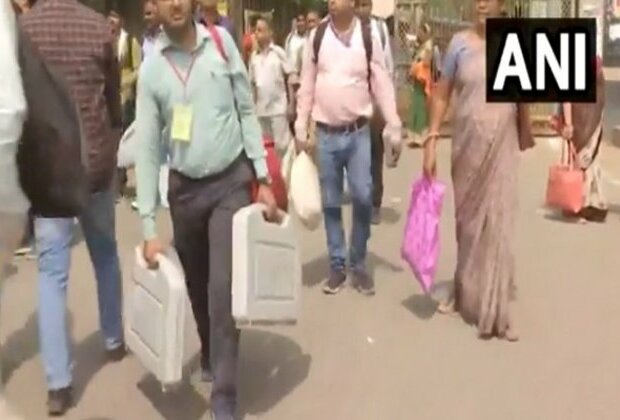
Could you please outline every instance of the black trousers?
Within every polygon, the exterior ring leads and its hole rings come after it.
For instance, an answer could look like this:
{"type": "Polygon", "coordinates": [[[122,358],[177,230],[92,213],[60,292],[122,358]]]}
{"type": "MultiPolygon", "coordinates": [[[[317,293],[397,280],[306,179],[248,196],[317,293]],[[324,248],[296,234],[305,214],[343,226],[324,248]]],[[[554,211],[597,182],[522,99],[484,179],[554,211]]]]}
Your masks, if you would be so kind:
{"type": "Polygon", "coordinates": [[[214,411],[234,410],[236,406],[238,349],[240,332],[233,321],[231,295],[233,254],[232,243],[233,216],[240,209],[250,204],[250,183],[253,178],[253,170],[244,154],[227,169],[218,175],[195,180],[171,170],[169,177],[169,200],[176,248],[185,273],[188,291],[202,347],[202,366],[210,362],[214,376],[211,400],[214,411]]]}
{"type": "Polygon", "coordinates": [[[383,180],[384,156],[384,144],[382,136],[384,128],[386,124],[380,112],[377,110],[373,116],[370,123],[371,139],[371,168],[373,184],[373,208],[381,208],[384,190],[383,180]]]}

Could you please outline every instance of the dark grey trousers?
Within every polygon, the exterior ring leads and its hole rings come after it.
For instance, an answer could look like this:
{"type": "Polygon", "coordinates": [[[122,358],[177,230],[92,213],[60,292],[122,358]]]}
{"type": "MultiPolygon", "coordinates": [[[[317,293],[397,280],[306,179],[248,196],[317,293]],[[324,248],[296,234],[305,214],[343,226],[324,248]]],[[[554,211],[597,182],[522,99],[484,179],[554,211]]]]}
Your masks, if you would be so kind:
{"type": "Polygon", "coordinates": [[[384,191],[383,176],[384,155],[383,130],[386,125],[380,111],[376,110],[370,122],[371,140],[371,170],[373,182],[373,207],[378,208],[382,206],[383,195],[384,191]]]}
{"type": "Polygon", "coordinates": [[[214,376],[211,400],[214,411],[236,409],[237,386],[236,382],[239,339],[239,332],[232,317],[231,298],[232,263],[232,223],[234,214],[240,209],[250,204],[249,184],[253,178],[253,171],[246,157],[242,155],[227,169],[219,174],[201,179],[190,179],[175,171],[170,170],[169,183],[169,200],[176,248],[182,265],[202,347],[202,366],[210,362],[214,376]]]}

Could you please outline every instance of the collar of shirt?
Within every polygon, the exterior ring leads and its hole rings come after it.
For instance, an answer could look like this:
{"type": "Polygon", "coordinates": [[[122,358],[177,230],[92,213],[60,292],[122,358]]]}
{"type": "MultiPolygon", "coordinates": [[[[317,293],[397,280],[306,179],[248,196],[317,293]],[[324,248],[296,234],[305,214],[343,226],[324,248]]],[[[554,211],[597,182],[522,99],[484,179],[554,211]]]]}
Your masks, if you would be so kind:
{"type": "Polygon", "coordinates": [[[332,31],[338,40],[339,40],[348,47],[351,43],[352,38],[359,21],[359,19],[355,17],[350,27],[346,31],[342,32],[338,31],[333,24],[333,20],[329,19],[329,25],[332,31]]]}
{"type": "Polygon", "coordinates": [[[257,53],[266,55],[271,52],[274,48],[275,45],[272,41],[268,46],[262,49],[261,50],[260,45],[257,50],[257,53]]]}
{"type": "Polygon", "coordinates": [[[155,28],[152,30],[148,30],[144,32],[144,39],[147,40],[153,41],[157,39],[162,31],[162,29],[160,25],[159,27],[155,28]]]}
{"type": "MultiPolygon", "coordinates": [[[[164,29],[159,36],[157,46],[159,51],[163,53],[166,49],[181,49],[170,38],[164,29]]],[[[205,40],[210,39],[211,35],[207,29],[202,25],[195,25],[196,33],[196,42],[192,52],[195,52],[204,44],[205,40]]]]}

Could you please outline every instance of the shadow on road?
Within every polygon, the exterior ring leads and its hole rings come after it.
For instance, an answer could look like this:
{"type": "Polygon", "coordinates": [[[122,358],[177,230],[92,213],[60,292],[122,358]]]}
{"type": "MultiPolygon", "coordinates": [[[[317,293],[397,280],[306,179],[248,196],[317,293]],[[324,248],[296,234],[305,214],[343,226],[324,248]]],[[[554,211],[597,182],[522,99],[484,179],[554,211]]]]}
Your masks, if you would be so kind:
{"type": "Polygon", "coordinates": [[[240,396],[239,405],[241,414],[260,415],[267,412],[275,406],[307,378],[311,363],[311,356],[304,353],[302,348],[288,337],[270,332],[255,330],[242,331],[241,338],[241,350],[239,368],[239,390],[240,396]]]}
{"type": "Polygon", "coordinates": [[[206,396],[201,395],[199,391],[193,386],[190,380],[190,375],[199,367],[199,355],[197,355],[184,367],[184,378],[181,384],[167,392],[163,392],[161,385],[157,380],[154,375],[150,374],[144,376],[137,385],[138,388],[165,420],[175,420],[179,419],[188,420],[199,420],[203,419],[209,407],[206,396]]]}
{"type": "Polygon", "coordinates": [[[579,218],[571,217],[567,217],[562,214],[558,212],[550,212],[546,214],[545,213],[544,218],[551,221],[559,222],[567,224],[579,224],[580,220],[579,218]]]}
{"type": "MultiPolygon", "coordinates": [[[[40,349],[38,335],[38,318],[36,312],[31,314],[23,327],[8,337],[2,346],[3,368],[3,383],[7,384],[14,373],[25,363],[40,354],[40,349]]],[[[75,364],[73,386],[75,390],[75,400],[77,405],[91,380],[107,362],[105,355],[101,334],[97,331],[93,333],[76,345],[72,345],[72,352],[75,356],[75,364]]],[[[69,331],[73,331],[73,316],[68,314],[68,325],[69,331]]]]}
{"type": "Polygon", "coordinates": [[[36,312],[33,312],[28,318],[24,326],[10,335],[2,345],[2,358],[1,362],[3,366],[2,373],[2,383],[6,385],[14,373],[25,363],[39,354],[38,329],[38,321],[36,312]]]}
{"type": "Polygon", "coordinates": [[[389,225],[393,225],[398,223],[400,221],[401,215],[396,209],[388,207],[386,207],[381,209],[381,221],[389,225]]]}
{"type": "Polygon", "coordinates": [[[401,302],[404,307],[411,312],[421,320],[428,320],[434,316],[437,311],[440,302],[447,301],[454,292],[454,280],[446,280],[437,282],[433,286],[430,294],[415,294],[401,302]]]}
{"type": "MultiPolygon", "coordinates": [[[[267,412],[296,388],[307,377],[311,362],[311,355],[304,354],[301,348],[292,340],[284,336],[270,332],[255,330],[244,330],[241,334],[241,340],[238,375],[239,391],[239,411],[243,416],[261,414],[267,412]]],[[[163,418],[167,420],[202,420],[210,406],[208,393],[211,387],[198,382],[194,373],[198,371],[200,355],[196,354],[184,367],[184,377],[183,382],[164,394],[160,384],[152,374],[145,375],[137,386],[163,418]]]]}
{"type": "Polygon", "coordinates": [[[92,333],[80,342],[74,347],[75,363],[75,368],[73,371],[73,385],[75,392],[75,400],[78,404],[91,381],[97,374],[108,362],[104,348],[104,341],[101,332],[97,331],[92,333]]]}
{"type": "Polygon", "coordinates": [[[435,314],[437,310],[438,303],[434,300],[428,295],[422,294],[413,295],[402,302],[402,305],[411,312],[417,317],[422,320],[428,320],[432,318],[435,314]]]}
{"type": "Polygon", "coordinates": [[[7,264],[4,271],[3,275],[5,280],[7,280],[11,277],[18,273],[18,267],[14,264],[7,264]]]}
{"type": "MultiPolygon", "coordinates": [[[[303,283],[306,287],[314,287],[316,286],[326,279],[329,271],[329,258],[326,254],[305,264],[302,269],[303,283]]],[[[398,273],[403,271],[402,267],[372,252],[369,252],[367,258],[367,266],[370,274],[374,276],[377,269],[385,268],[391,272],[398,273]]]]}
{"type": "Polygon", "coordinates": [[[608,208],[609,213],[613,213],[619,215],[620,215],[620,205],[618,204],[614,204],[610,203],[609,206],[609,210],[608,208]]]}

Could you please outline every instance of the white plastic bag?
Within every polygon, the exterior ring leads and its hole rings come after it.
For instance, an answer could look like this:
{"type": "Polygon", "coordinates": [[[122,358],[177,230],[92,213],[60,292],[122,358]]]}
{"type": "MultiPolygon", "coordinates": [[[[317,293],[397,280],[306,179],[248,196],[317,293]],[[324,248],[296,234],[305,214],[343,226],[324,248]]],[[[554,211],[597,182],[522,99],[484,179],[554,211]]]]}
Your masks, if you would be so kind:
{"type": "Polygon", "coordinates": [[[135,165],[137,149],[137,137],[135,134],[135,122],[133,122],[122,135],[117,154],[117,167],[126,169],[134,167],[135,165]]]}
{"type": "Polygon", "coordinates": [[[297,215],[306,228],[313,230],[318,227],[322,216],[322,205],[318,171],[311,159],[304,151],[296,156],[293,162],[291,170],[290,189],[290,197],[297,215]]]}

